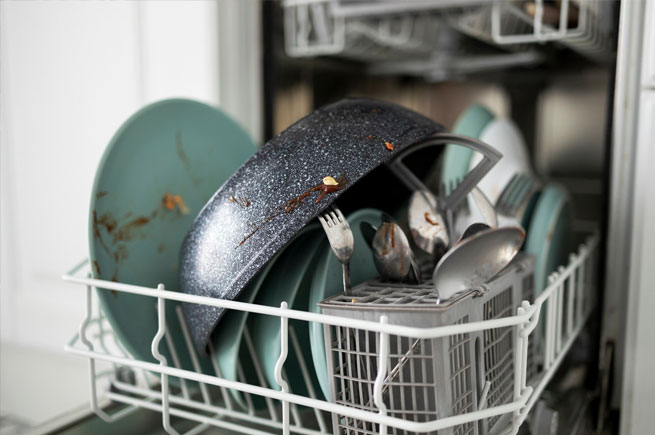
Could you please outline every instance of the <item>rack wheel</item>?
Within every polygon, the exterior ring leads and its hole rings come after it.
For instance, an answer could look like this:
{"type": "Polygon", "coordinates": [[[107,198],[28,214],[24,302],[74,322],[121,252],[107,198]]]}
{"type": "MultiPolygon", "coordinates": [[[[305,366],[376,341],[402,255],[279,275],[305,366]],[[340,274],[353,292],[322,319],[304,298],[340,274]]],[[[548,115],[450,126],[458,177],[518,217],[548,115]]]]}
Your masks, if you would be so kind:
{"type": "Polygon", "coordinates": [[[539,400],[536,405],[530,424],[530,431],[532,435],[555,435],[558,433],[559,417],[558,411],[555,410],[549,407],[544,400],[539,400]]]}

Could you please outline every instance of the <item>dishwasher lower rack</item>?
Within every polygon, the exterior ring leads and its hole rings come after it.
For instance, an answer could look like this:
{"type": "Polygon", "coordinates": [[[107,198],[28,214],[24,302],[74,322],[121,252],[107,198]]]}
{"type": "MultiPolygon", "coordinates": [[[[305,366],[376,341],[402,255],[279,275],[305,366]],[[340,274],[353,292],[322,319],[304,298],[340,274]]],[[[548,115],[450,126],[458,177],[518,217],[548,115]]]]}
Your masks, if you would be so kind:
{"type": "MultiPolygon", "coordinates": [[[[549,277],[549,286],[532,302],[527,294],[520,295],[523,300],[511,315],[427,328],[385,323],[386,318],[375,321],[312,313],[288,309],[285,302],[280,308],[188,295],[157,288],[150,288],[94,279],[83,275],[87,262],[83,263],[64,276],[65,280],[86,286],[86,312],[78,333],[66,347],[67,352],[88,358],[92,408],[104,421],[115,421],[140,408],[161,412],[165,432],[195,434],[212,427],[236,433],[285,433],[318,434],[333,433],[332,422],[336,421],[334,433],[339,433],[339,422],[347,418],[351,422],[361,422],[360,429],[350,433],[471,433],[517,433],[583,327],[593,307],[598,236],[594,234],[570,256],[568,264],[561,267],[549,277]],[[408,415],[389,412],[385,404],[385,379],[395,374],[393,365],[381,364],[377,367],[372,386],[373,405],[361,408],[320,399],[308,382],[308,395],[293,394],[284,379],[290,345],[297,355],[309,355],[308,350],[299,347],[294,327],[300,323],[288,319],[300,321],[305,328],[309,322],[317,322],[329,328],[351,328],[371,334],[378,340],[375,348],[378,361],[389,361],[390,352],[395,349],[390,337],[409,343],[439,340],[460,343],[462,337],[511,330],[512,365],[502,377],[512,379],[512,391],[500,401],[493,401],[491,380],[480,387],[473,407],[463,407],[456,412],[415,419],[408,415]],[[178,308],[176,318],[166,319],[165,304],[196,303],[278,317],[281,325],[280,356],[275,367],[280,385],[269,386],[255,363],[260,385],[250,384],[240,375],[238,381],[223,379],[216,364],[212,373],[202,373],[192,346],[176,350],[178,354],[188,351],[198,370],[184,370],[177,365],[177,357],[168,362],[159,352],[160,342],[173,343],[166,327],[175,321],[185,322],[178,308]],[[159,363],[136,359],[125,351],[97,307],[94,288],[103,291],[125,292],[150,297],[157,312],[159,329],[152,342],[152,355],[159,363]],[[127,407],[109,415],[100,405],[104,399],[123,404],[127,407]],[[242,391],[247,405],[243,410],[231,397],[229,389],[242,391]],[[253,404],[258,396],[264,398],[265,405],[257,409],[253,404]],[[172,377],[180,379],[174,386],[170,381],[172,377]],[[474,427],[468,432],[461,428],[474,427]]],[[[311,363],[300,365],[302,378],[310,379],[311,363]]],[[[251,360],[256,361],[256,350],[246,345],[251,360]]],[[[244,343],[252,344],[247,328],[244,343]]]]}

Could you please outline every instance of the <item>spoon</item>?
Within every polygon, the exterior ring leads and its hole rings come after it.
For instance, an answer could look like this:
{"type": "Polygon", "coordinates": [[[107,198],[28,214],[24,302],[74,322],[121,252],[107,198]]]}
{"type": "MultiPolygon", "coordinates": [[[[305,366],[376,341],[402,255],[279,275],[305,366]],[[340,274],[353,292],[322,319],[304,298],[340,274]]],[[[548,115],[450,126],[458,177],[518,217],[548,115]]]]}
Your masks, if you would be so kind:
{"type": "Polygon", "coordinates": [[[408,215],[410,228],[412,236],[417,246],[424,251],[436,258],[444,252],[450,241],[447,228],[444,217],[437,210],[437,201],[435,196],[430,192],[426,190],[417,190],[412,195],[410,199],[408,215]]]}
{"type": "Polygon", "coordinates": [[[420,282],[420,273],[408,240],[405,234],[397,223],[390,222],[385,222],[376,231],[371,244],[376,268],[384,280],[393,281],[401,281],[408,277],[411,270],[415,279],[420,282]]]}
{"type": "Polygon", "coordinates": [[[517,226],[484,230],[462,240],[443,256],[435,268],[433,275],[434,284],[441,301],[446,300],[460,292],[480,288],[509,264],[518,252],[524,242],[525,236],[523,229],[517,226]]]}
{"type": "Polygon", "coordinates": [[[487,230],[491,228],[489,225],[482,223],[474,223],[470,225],[469,225],[460,238],[456,244],[456,245],[462,242],[463,240],[468,238],[482,231],[483,231],[487,230]]]}

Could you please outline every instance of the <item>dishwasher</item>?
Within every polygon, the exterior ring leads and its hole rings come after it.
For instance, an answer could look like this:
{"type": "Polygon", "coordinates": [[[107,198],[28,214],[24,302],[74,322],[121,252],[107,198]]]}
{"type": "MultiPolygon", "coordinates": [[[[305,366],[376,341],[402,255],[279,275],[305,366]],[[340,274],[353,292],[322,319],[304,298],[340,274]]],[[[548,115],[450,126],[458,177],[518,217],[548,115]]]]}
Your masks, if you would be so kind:
{"type": "MultiPolygon", "coordinates": [[[[642,16],[654,17],[652,3],[577,0],[537,1],[359,0],[287,0],[262,3],[263,55],[263,139],[277,145],[288,132],[304,131],[316,150],[324,136],[312,131],[314,114],[334,117],[337,141],[347,141],[353,125],[366,133],[352,142],[380,142],[363,160],[382,155],[386,162],[355,182],[338,200],[355,235],[355,247],[364,240],[373,250],[383,227],[392,229],[411,227],[411,208],[420,201],[401,188],[424,187],[459,202],[456,208],[490,224],[474,236],[448,233],[464,260],[461,267],[474,276],[486,273],[470,263],[489,264],[472,242],[503,228],[501,217],[516,226],[523,248],[513,243],[511,256],[495,271],[447,297],[426,256],[411,265],[412,282],[386,282],[377,276],[392,272],[381,269],[366,279],[357,278],[357,248],[344,292],[327,292],[320,276],[342,273],[328,226],[321,219],[334,253],[317,222],[279,242],[266,278],[281,296],[266,301],[258,297],[221,298],[209,293],[172,291],[162,284],[143,285],[102,274],[95,259],[83,261],[62,277],[86,291],[86,307],[79,330],[65,350],[88,360],[91,409],[107,432],[133,432],[132,419],[145,409],[156,412],[159,429],[167,433],[438,434],[616,433],[624,341],[621,327],[627,308],[617,289],[627,284],[626,220],[636,187],[625,183],[639,150],[633,144],[641,79],[633,72],[641,62],[642,16]],[[496,172],[508,189],[485,190],[482,178],[503,157],[494,147],[507,151],[519,140],[533,180],[496,172]],[[124,297],[151,313],[128,320],[140,333],[142,353],[113,326],[119,316],[110,306],[124,297]],[[396,130],[414,122],[414,112],[443,126],[410,151],[396,130]],[[227,312],[205,350],[195,322],[207,313],[227,312]],[[366,128],[368,116],[389,115],[391,120],[379,137],[366,128]],[[496,137],[471,124],[486,116],[507,134],[496,137]],[[484,190],[499,216],[489,219],[474,192],[484,190]],[[539,252],[558,249],[558,238],[566,241],[556,264],[545,264],[539,252]],[[301,265],[312,273],[276,273],[272,265],[301,265]],[[312,292],[305,296],[281,289],[296,280],[312,292]],[[391,215],[370,213],[392,202],[405,211],[391,215]],[[465,170],[456,175],[446,175],[466,153],[465,170]],[[529,241],[542,224],[541,244],[529,241]],[[537,224],[536,214],[557,215],[537,224]],[[566,231],[556,221],[566,215],[566,231]],[[230,351],[236,360],[221,360],[230,351]]],[[[222,213],[229,207],[248,214],[259,198],[228,187],[248,165],[247,161],[201,211],[222,213]]],[[[337,174],[326,174],[323,183],[293,199],[263,223],[295,210],[311,192],[322,189],[316,203],[345,187],[337,174]]],[[[262,173],[269,184],[286,189],[278,176],[303,172],[282,162],[293,155],[270,152],[276,171],[262,173]]],[[[180,196],[166,194],[161,208],[185,213],[186,204],[180,196]]],[[[236,248],[263,236],[258,223],[236,248]]],[[[112,222],[98,218],[95,227],[111,232],[112,222]]],[[[182,134],[177,134],[178,154],[184,158],[182,134]]],[[[443,253],[436,269],[456,256],[443,253]]],[[[95,205],[108,193],[96,188],[95,205]]],[[[259,275],[255,275],[243,290],[245,295],[259,275]]],[[[339,221],[342,212],[335,208],[331,216],[339,221]]],[[[357,159],[346,153],[331,159],[357,159]]],[[[206,237],[200,224],[197,238],[206,237]]]]}

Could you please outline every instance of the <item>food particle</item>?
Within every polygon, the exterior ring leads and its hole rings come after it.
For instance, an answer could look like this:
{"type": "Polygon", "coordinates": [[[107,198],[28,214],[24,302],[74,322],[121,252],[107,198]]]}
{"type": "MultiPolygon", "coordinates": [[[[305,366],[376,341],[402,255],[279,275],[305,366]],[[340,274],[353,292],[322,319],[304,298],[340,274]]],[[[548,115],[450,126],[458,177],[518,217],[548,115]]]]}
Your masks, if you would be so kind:
{"type": "Polygon", "coordinates": [[[387,141],[386,143],[385,141],[385,146],[387,150],[392,151],[394,150],[394,145],[391,143],[387,141]]]}
{"type": "Polygon", "coordinates": [[[330,186],[336,186],[339,184],[334,178],[330,176],[327,176],[323,178],[323,184],[330,186]]]}
{"type": "Polygon", "coordinates": [[[432,225],[437,226],[440,224],[436,221],[433,221],[431,217],[430,216],[429,212],[425,212],[424,216],[426,221],[432,225]]]}
{"type": "Polygon", "coordinates": [[[180,195],[174,195],[174,200],[180,211],[183,215],[189,214],[190,211],[180,195]]]}
{"type": "Polygon", "coordinates": [[[352,300],[352,303],[357,303],[357,301],[354,297],[352,300]]]}
{"type": "Polygon", "coordinates": [[[169,210],[173,210],[175,207],[175,203],[173,195],[167,193],[167,194],[164,195],[163,200],[164,206],[169,210]]]}
{"type": "Polygon", "coordinates": [[[165,208],[169,210],[173,210],[177,207],[182,214],[189,214],[190,211],[180,195],[173,195],[168,193],[164,195],[162,200],[165,208]]]}

